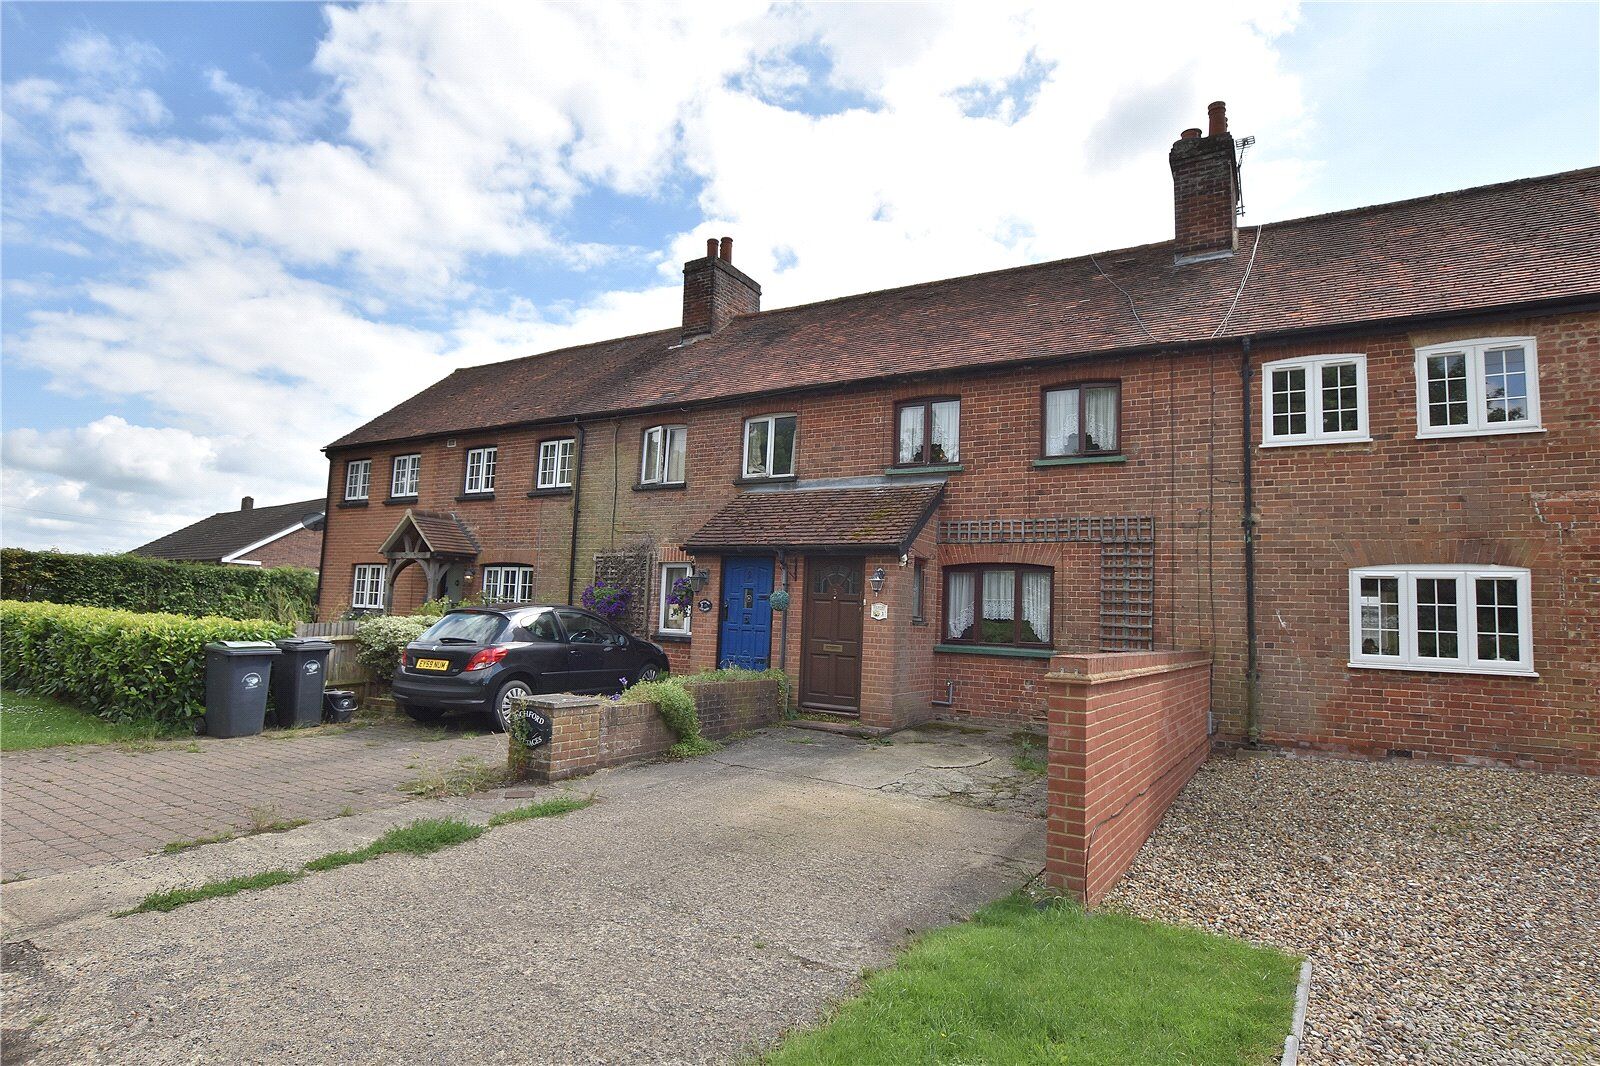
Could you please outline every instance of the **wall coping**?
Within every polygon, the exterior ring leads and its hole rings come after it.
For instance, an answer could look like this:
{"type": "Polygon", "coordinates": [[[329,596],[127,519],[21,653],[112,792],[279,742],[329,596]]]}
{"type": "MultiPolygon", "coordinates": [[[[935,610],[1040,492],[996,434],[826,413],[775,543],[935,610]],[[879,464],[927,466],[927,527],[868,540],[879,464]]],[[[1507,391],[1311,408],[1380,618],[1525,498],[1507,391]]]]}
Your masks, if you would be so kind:
{"type": "Polygon", "coordinates": [[[551,717],[558,717],[575,714],[600,705],[603,701],[595,697],[561,693],[534,695],[522,698],[519,702],[526,707],[536,708],[547,713],[551,717]]]}
{"type": "Polygon", "coordinates": [[[1171,649],[1148,651],[1069,653],[1059,653],[1050,660],[1052,668],[1045,680],[1069,684],[1100,684],[1137,677],[1167,673],[1211,665],[1212,659],[1207,652],[1196,649],[1171,649]]]}

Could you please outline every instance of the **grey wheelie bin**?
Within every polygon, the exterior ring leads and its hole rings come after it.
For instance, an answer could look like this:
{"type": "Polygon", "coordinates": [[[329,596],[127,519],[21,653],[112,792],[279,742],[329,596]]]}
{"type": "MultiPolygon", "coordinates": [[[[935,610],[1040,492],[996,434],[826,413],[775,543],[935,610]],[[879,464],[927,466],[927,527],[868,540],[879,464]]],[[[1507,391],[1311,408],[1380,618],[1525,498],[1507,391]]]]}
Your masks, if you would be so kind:
{"type": "Polygon", "coordinates": [[[215,737],[235,737],[259,734],[262,730],[273,661],[282,654],[275,645],[266,641],[222,641],[205,645],[206,663],[206,734],[215,737]]]}
{"type": "Polygon", "coordinates": [[[301,637],[278,640],[275,645],[284,654],[274,665],[271,680],[271,690],[277,724],[283,728],[321,725],[326,665],[334,644],[325,640],[301,637]]]}

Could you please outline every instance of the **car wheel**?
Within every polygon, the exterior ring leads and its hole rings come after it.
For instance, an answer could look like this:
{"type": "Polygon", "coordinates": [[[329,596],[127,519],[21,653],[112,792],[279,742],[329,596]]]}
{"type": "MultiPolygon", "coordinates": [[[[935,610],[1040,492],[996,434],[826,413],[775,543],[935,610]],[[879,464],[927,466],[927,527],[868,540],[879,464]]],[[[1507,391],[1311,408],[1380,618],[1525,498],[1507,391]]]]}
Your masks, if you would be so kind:
{"type": "Polygon", "coordinates": [[[503,684],[496,694],[494,704],[494,715],[499,730],[505,732],[509,730],[509,717],[512,701],[532,695],[533,691],[528,682],[514,679],[503,684]]]}
{"type": "Polygon", "coordinates": [[[406,706],[405,713],[413,720],[419,722],[433,722],[444,716],[445,712],[444,708],[413,706],[406,706]]]}
{"type": "Polygon", "coordinates": [[[632,683],[636,684],[658,680],[662,675],[663,672],[654,664],[648,664],[641,668],[632,683]]]}

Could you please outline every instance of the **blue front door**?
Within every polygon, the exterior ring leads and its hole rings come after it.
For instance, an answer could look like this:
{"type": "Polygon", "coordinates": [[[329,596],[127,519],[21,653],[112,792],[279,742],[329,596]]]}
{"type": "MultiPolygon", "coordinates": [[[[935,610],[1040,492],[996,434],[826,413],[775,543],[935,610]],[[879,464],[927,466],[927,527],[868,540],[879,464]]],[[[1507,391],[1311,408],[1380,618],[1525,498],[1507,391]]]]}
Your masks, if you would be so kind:
{"type": "Polygon", "coordinates": [[[769,557],[731,557],[723,559],[720,648],[719,665],[758,670],[767,669],[770,658],[771,610],[770,597],[773,586],[773,560],[769,557]]]}

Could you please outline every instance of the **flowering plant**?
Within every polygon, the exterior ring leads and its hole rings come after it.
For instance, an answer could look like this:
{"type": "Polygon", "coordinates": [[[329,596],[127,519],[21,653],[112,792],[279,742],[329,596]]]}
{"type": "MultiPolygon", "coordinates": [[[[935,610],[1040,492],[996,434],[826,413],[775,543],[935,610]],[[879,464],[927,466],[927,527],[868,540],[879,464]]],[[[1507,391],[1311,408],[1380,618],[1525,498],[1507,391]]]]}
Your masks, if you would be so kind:
{"type": "Polygon", "coordinates": [[[668,603],[684,611],[688,610],[693,602],[693,587],[689,578],[681,577],[674,581],[667,597],[668,603]]]}
{"type": "Polygon", "coordinates": [[[581,597],[581,602],[584,607],[614,623],[620,620],[626,612],[632,597],[632,589],[600,583],[595,583],[585,588],[581,597]]]}

